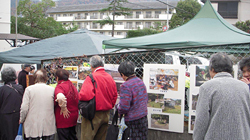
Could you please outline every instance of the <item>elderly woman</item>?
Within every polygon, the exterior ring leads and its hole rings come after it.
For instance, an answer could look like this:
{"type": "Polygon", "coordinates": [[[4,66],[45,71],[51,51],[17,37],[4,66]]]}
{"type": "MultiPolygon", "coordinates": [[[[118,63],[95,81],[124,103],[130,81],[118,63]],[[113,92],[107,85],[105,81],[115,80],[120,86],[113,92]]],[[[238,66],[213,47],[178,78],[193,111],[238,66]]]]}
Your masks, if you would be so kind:
{"type": "Polygon", "coordinates": [[[16,76],[16,72],[12,67],[8,67],[3,69],[1,73],[2,81],[4,82],[4,86],[0,86],[0,140],[14,140],[17,134],[18,130],[19,123],[20,109],[22,101],[23,92],[23,88],[21,85],[17,85],[15,81],[17,77],[16,76]]]}
{"type": "Polygon", "coordinates": [[[119,104],[118,109],[119,114],[125,114],[125,122],[129,129],[130,127],[130,140],[147,140],[148,127],[147,112],[147,106],[148,98],[146,88],[143,82],[140,78],[136,77],[134,72],[135,68],[135,64],[134,63],[129,61],[124,61],[126,62],[122,62],[118,68],[118,70],[121,76],[124,80],[125,82],[121,85],[120,90],[120,100],[119,104]]]}
{"type": "Polygon", "coordinates": [[[193,136],[194,140],[249,140],[250,138],[250,110],[249,112],[250,104],[250,99],[248,86],[243,82],[239,80],[233,78],[231,74],[233,69],[232,68],[232,62],[226,54],[219,53],[212,55],[210,60],[209,71],[210,74],[213,79],[204,83],[200,88],[198,101],[196,109],[196,119],[194,127],[194,131],[193,136]]]}
{"type": "Polygon", "coordinates": [[[34,76],[35,82],[35,84],[27,87],[24,94],[22,105],[21,104],[20,123],[24,123],[24,129],[25,139],[28,140],[38,140],[43,139],[41,140],[53,139],[54,135],[56,132],[55,120],[54,109],[54,88],[45,84],[47,81],[47,75],[46,71],[42,69],[35,72],[34,76]]]}
{"type": "Polygon", "coordinates": [[[63,69],[58,69],[56,72],[56,78],[58,83],[55,89],[55,94],[54,92],[55,100],[55,110],[56,122],[58,138],[60,140],[77,140],[75,127],[76,127],[78,115],[78,99],[79,99],[78,95],[78,91],[69,79],[69,72],[63,69]]]}

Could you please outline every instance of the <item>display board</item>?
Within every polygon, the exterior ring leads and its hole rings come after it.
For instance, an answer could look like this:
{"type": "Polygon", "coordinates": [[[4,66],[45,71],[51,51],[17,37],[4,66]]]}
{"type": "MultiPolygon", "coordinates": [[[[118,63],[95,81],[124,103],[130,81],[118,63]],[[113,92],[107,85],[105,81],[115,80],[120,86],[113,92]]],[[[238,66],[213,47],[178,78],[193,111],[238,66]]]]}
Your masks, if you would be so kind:
{"type": "MultiPolygon", "coordinates": [[[[202,84],[211,79],[209,72],[209,66],[201,65],[191,65],[189,71],[190,69],[190,84],[189,101],[189,124],[188,133],[193,133],[195,120],[196,114],[196,107],[199,95],[199,89],[202,84]]],[[[233,67],[233,74],[232,72],[233,77],[237,79],[238,77],[238,67],[239,66],[235,65],[233,67]]]]}
{"type": "Polygon", "coordinates": [[[155,64],[144,64],[144,73],[143,80],[147,88],[148,96],[148,120],[149,128],[158,130],[176,132],[183,133],[184,123],[184,113],[185,79],[185,66],[181,65],[177,65],[155,64]]]}

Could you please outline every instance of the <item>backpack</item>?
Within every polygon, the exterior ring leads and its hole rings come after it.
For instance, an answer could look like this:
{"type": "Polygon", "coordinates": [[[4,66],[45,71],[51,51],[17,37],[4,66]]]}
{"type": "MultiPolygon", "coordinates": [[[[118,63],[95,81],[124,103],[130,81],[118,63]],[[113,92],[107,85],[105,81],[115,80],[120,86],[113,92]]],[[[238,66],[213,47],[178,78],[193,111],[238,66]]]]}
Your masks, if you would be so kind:
{"type": "MultiPolygon", "coordinates": [[[[79,101],[78,107],[81,115],[85,118],[89,120],[90,120],[91,126],[93,131],[94,129],[94,127],[92,121],[95,116],[96,108],[96,103],[95,96],[89,101],[79,101]]],[[[91,79],[92,83],[94,87],[94,95],[96,91],[95,88],[97,87],[96,82],[94,79],[92,74],[89,75],[89,76],[91,79]]]]}

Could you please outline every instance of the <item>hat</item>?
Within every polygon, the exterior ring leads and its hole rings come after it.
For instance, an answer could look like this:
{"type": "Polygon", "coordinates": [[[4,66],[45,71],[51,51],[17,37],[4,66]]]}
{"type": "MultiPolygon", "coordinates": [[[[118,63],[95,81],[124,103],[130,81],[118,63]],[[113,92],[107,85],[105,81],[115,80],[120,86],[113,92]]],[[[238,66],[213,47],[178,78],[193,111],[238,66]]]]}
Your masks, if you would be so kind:
{"type": "Polygon", "coordinates": [[[35,67],[34,66],[30,66],[31,71],[35,69],[35,67]]]}
{"type": "Polygon", "coordinates": [[[30,64],[26,64],[25,63],[24,68],[32,66],[30,64]]]}

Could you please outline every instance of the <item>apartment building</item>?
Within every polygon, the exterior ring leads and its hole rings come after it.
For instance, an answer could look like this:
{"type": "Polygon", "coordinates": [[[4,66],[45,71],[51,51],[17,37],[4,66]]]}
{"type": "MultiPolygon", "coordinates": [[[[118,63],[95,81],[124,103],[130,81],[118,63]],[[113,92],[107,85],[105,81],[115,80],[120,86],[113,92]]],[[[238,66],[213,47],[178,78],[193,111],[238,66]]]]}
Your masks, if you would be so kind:
{"type": "MultiPolygon", "coordinates": [[[[10,20],[11,15],[10,12],[10,0],[2,0],[0,6],[0,33],[2,33],[9,34],[10,32],[11,21],[10,20]]],[[[0,52],[5,51],[12,49],[8,43],[4,40],[0,40],[0,52]]]]}
{"type": "MultiPolygon", "coordinates": [[[[177,5],[177,1],[172,1],[168,3],[171,7],[161,3],[156,1],[157,2],[147,2],[131,3],[131,2],[121,5],[131,9],[131,15],[127,16],[123,16],[123,15],[115,17],[115,28],[114,37],[121,38],[126,37],[126,32],[129,30],[136,29],[140,28],[140,29],[153,27],[157,27],[159,23],[166,26],[167,21],[171,19],[172,15],[175,11],[174,7],[177,5]],[[168,8],[170,10],[167,10],[167,6],[168,8]]],[[[48,16],[53,17],[56,21],[61,22],[64,24],[68,24],[70,25],[77,24],[79,28],[84,28],[89,30],[98,32],[102,34],[110,35],[111,37],[112,25],[108,25],[100,26],[100,24],[92,22],[99,20],[107,18],[109,16],[112,20],[112,13],[107,13],[102,13],[98,11],[109,6],[109,4],[84,4],[86,5],[66,6],[60,7],[56,7],[52,8],[47,11],[48,16]]]]}
{"type": "MultiPolygon", "coordinates": [[[[234,24],[238,21],[243,21],[250,20],[250,0],[210,0],[214,8],[223,18],[229,22],[229,23],[234,24]]],[[[207,0],[201,0],[204,2],[207,0]]]]}

